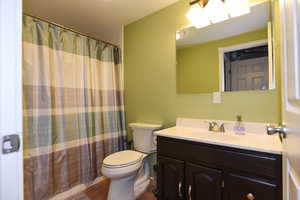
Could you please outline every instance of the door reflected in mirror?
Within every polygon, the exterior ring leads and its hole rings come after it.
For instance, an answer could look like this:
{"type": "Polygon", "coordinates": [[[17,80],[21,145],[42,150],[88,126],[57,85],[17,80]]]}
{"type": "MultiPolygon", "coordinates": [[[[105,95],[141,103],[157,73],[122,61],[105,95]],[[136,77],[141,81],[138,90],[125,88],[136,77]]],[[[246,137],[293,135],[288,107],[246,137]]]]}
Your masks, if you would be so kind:
{"type": "Polygon", "coordinates": [[[223,48],[219,49],[220,62],[224,63],[220,65],[221,73],[223,77],[223,81],[221,87],[223,91],[232,91],[255,90],[268,90],[271,86],[269,80],[269,67],[268,46],[267,41],[262,40],[262,41],[239,45],[238,47],[228,48],[229,49],[223,48]]]}
{"type": "Polygon", "coordinates": [[[249,14],[234,18],[199,29],[192,27],[187,28],[176,31],[176,55],[177,93],[211,93],[217,91],[222,91],[226,92],[233,91],[258,90],[263,90],[274,89],[275,81],[272,51],[272,14],[271,10],[272,6],[271,1],[255,1],[251,6],[251,10],[249,14]]]}

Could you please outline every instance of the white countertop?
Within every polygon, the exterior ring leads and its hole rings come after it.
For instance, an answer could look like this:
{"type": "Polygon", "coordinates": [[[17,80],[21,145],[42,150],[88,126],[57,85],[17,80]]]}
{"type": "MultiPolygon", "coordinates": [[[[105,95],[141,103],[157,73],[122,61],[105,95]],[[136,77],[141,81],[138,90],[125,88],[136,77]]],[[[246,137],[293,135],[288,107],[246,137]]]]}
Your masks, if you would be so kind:
{"type": "Polygon", "coordinates": [[[264,152],[276,154],[282,154],[282,145],[278,136],[277,135],[271,136],[265,134],[247,133],[244,135],[237,135],[232,132],[221,133],[217,132],[211,132],[206,130],[206,129],[175,126],[175,127],[165,129],[153,132],[155,135],[178,139],[204,143],[224,146],[242,149],[249,150],[264,152]]]}

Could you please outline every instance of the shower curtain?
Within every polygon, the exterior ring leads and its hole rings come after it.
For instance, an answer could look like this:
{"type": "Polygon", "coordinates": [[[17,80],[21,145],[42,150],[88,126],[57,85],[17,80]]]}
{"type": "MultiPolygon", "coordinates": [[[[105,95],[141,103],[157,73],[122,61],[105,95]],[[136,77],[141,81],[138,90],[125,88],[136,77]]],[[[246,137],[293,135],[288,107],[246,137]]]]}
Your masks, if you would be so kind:
{"type": "Polygon", "coordinates": [[[23,119],[24,133],[24,194],[26,200],[35,200],[48,199],[77,185],[90,183],[96,178],[101,176],[101,167],[104,157],[114,152],[125,149],[126,138],[122,81],[122,68],[119,48],[87,37],[45,22],[29,16],[24,16],[23,21],[23,107],[24,115],[23,119]]]}

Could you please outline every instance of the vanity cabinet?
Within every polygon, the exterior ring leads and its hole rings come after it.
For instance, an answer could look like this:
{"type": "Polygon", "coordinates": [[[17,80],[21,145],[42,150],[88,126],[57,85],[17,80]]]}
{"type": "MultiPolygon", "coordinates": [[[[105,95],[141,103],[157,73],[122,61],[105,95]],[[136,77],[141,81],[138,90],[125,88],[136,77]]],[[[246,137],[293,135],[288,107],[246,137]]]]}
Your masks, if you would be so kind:
{"type": "Polygon", "coordinates": [[[188,164],[187,162],[185,171],[186,179],[187,194],[186,199],[193,197],[193,199],[221,200],[222,192],[221,188],[222,186],[222,171],[211,168],[206,167],[189,163],[188,164]]]}
{"type": "Polygon", "coordinates": [[[182,161],[165,157],[158,157],[159,162],[158,171],[159,175],[160,173],[158,184],[159,182],[160,193],[159,191],[160,199],[169,200],[179,200],[183,199],[182,193],[184,188],[184,161],[182,161]]]}
{"type": "Polygon", "coordinates": [[[262,199],[266,199],[275,200],[280,199],[278,195],[278,199],[277,197],[277,190],[279,189],[277,185],[272,183],[272,182],[263,181],[255,178],[250,178],[250,177],[233,174],[229,174],[227,180],[226,188],[228,188],[225,192],[226,198],[224,199],[233,200],[238,200],[247,199],[251,200],[262,199]]]}
{"type": "Polygon", "coordinates": [[[158,136],[157,139],[158,177],[157,181],[158,191],[158,199],[161,200],[267,200],[282,200],[282,160],[281,155],[228,147],[203,143],[158,136]]]}

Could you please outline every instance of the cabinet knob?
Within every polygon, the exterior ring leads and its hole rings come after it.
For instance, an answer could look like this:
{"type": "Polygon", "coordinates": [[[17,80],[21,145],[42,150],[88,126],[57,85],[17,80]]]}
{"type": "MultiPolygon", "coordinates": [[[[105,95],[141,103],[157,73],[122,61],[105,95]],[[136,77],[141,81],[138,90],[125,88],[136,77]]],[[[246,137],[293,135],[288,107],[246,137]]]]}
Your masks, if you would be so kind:
{"type": "Polygon", "coordinates": [[[249,193],[246,195],[247,199],[248,200],[255,200],[255,196],[251,193],[249,193]]]}

